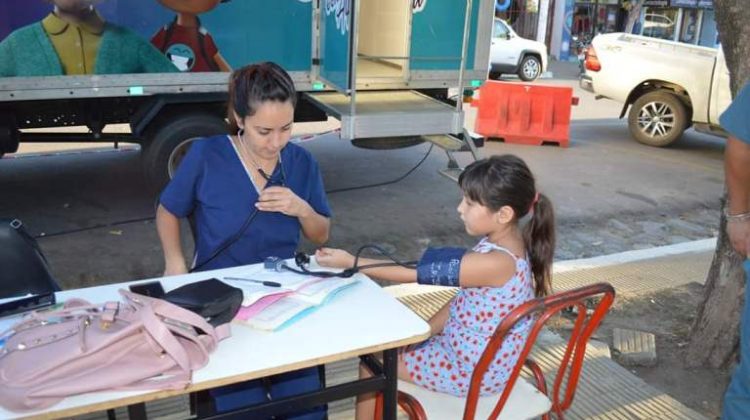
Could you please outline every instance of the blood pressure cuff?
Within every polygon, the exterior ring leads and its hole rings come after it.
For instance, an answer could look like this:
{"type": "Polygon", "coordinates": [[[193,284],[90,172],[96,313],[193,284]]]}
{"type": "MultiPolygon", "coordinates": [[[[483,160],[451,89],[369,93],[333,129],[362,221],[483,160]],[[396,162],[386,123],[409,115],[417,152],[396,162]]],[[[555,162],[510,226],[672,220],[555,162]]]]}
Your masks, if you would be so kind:
{"type": "Polygon", "coordinates": [[[461,260],[467,250],[463,248],[448,247],[442,248],[428,248],[424,253],[418,263],[417,268],[417,283],[422,284],[448,286],[458,287],[461,260]]]}

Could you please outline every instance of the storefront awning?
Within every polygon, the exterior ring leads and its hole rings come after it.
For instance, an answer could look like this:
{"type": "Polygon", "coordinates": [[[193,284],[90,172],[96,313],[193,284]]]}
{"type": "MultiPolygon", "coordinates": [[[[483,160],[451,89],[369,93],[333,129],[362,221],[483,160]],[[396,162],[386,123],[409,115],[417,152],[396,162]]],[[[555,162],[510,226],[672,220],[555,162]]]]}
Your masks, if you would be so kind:
{"type": "MultiPolygon", "coordinates": [[[[668,0],[669,7],[682,8],[702,8],[713,9],[713,0],[668,0]]],[[[649,3],[667,3],[667,1],[652,1],[646,0],[645,5],[649,7],[649,3]]],[[[662,5],[654,5],[651,7],[667,7],[662,5]]]]}

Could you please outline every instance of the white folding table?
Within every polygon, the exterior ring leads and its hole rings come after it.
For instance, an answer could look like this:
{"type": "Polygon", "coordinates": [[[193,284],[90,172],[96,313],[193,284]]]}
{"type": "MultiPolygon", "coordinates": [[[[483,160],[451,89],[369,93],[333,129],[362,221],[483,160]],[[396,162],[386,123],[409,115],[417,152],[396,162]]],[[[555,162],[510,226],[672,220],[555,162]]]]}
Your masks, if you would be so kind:
{"type": "MultiPolygon", "coordinates": [[[[358,282],[340,293],[311,313],[279,331],[265,332],[236,323],[232,325],[232,336],[221,342],[217,350],[211,356],[208,365],[194,373],[192,386],[180,391],[101,392],[73,396],[46,410],[26,413],[16,413],[0,408],[0,418],[7,419],[30,417],[43,418],[60,418],[124,406],[141,407],[144,402],[217,387],[382,351],[384,358],[381,371],[372,378],[329,387],[322,390],[261,404],[246,412],[247,416],[258,417],[281,413],[291,407],[310,407],[368,392],[379,391],[384,392],[384,416],[388,419],[396,419],[397,348],[425,340],[429,335],[429,325],[364,275],[356,274],[358,282]]],[[[73,297],[82,298],[94,303],[103,303],[109,300],[119,300],[117,290],[131,284],[154,280],[159,280],[167,291],[187,283],[214,277],[218,278],[242,274],[253,266],[226,269],[58,292],[58,302],[73,297]]],[[[0,332],[10,326],[18,317],[0,319],[0,332]]]]}

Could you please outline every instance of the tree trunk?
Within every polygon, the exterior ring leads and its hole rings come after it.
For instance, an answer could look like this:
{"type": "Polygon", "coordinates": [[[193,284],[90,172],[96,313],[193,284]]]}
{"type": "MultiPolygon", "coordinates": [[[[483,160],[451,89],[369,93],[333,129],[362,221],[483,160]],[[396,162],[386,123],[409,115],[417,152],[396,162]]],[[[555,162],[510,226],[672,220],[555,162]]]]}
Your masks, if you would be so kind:
{"type": "Polygon", "coordinates": [[[642,7],[646,0],[632,0],[630,3],[630,8],[628,12],[627,20],[624,31],[629,34],[632,33],[635,24],[639,18],[642,7]]]}
{"type": "MultiPolygon", "coordinates": [[[[720,227],[715,254],[706,281],[704,299],[692,329],[687,355],[686,363],[690,366],[700,366],[721,367],[726,366],[735,360],[739,343],[739,319],[744,303],[745,274],[742,266],[743,258],[735,253],[730,244],[726,232],[726,221],[723,210],[726,206],[726,200],[722,200],[722,210],[720,218],[720,227]]],[[[730,74],[731,90],[734,97],[750,76],[750,10],[744,0],[714,0],[714,5],[718,30],[730,74]]]]}
{"type": "MultiPolygon", "coordinates": [[[[717,246],[707,278],[704,291],[704,298],[693,326],[686,356],[686,365],[693,367],[703,366],[718,367],[728,366],[734,360],[739,342],[739,321],[744,302],[744,272],[741,264],[743,260],[732,248],[725,233],[726,221],[722,214],[721,219],[717,246]]],[[[722,209],[726,201],[722,200],[722,209]]]]}

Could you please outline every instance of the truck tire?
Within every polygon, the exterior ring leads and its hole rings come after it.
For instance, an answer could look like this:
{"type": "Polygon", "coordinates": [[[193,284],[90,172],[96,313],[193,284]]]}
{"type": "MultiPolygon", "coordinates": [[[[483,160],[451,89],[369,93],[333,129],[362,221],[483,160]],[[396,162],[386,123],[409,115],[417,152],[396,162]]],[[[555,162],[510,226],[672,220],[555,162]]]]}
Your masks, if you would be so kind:
{"type": "Polygon", "coordinates": [[[688,125],[686,106],[676,95],[666,91],[653,91],[638,98],[633,104],[628,114],[628,127],[633,138],[643,144],[656,147],[662,147],[667,146],[679,139],[688,125]]]}
{"type": "Polygon", "coordinates": [[[227,133],[227,125],[224,119],[217,115],[202,113],[189,113],[180,115],[165,121],[161,124],[149,129],[147,136],[147,143],[142,154],[143,169],[149,186],[156,192],[160,192],[166,185],[189,148],[190,143],[198,138],[227,133]]]}
{"type": "Polygon", "coordinates": [[[542,70],[542,65],[540,60],[536,56],[530,55],[526,55],[522,60],[517,73],[520,79],[527,82],[535,80],[541,76],[542,70]]]}

